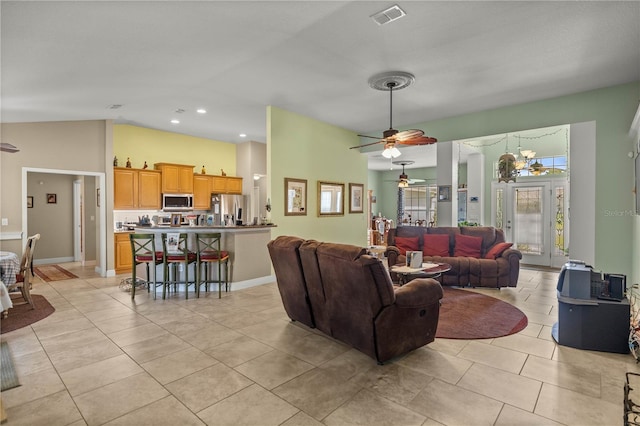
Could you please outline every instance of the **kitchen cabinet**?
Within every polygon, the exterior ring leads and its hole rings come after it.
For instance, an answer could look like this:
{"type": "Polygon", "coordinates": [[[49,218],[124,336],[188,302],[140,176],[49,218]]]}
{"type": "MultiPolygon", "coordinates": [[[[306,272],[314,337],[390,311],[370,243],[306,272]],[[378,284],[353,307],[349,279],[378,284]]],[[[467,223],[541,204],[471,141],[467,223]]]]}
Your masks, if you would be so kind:
{"type": "Polygon", "coordinates": [[[194,175],[193,170],[194,166],[168,163],[155,163],[154,165],[155,169],[161,171],[162,179],[161,189],[162,193],[176,193],[191,194],[194,192],[193,187],[193,179],[194,175]]]}
{"type": "Polygon", "coordinates": [[[242,194],[242,190],[243,182],[242,178],[236,177],[227,177],[227,193],[234,194],[242,194]]]}
{"type": "Polygon", "coordinates": [[[212,186],[212,176],[206,175],[193,175],[193,184],[194,204],[193,206],[195,210],[209,210],[211,207],[211,200],[212,186]]]}
{"type": "Polygon", "coordinates": [[[131,273],[132,269],[132,253],[129,235],[132,233],[126,232],[114,233],[115,265],[115,273],[118,274],[131,273]]]}
{"type": "Polygon", "coordinates": [[[153,170],[125,168],[114,168],[114,209],[126,210],[135,209],[142,209],[157,210],[161,208],[161,195],[160,191],[161,179],[161,173],[153,170]]]}
{"type": "Polygon", "coordinates": [[[241,177],[214,176],[212,176],[212,192],[222,194],[226,193],[231,194],[242,194],[242,183],[243,181],[241,177]]]}

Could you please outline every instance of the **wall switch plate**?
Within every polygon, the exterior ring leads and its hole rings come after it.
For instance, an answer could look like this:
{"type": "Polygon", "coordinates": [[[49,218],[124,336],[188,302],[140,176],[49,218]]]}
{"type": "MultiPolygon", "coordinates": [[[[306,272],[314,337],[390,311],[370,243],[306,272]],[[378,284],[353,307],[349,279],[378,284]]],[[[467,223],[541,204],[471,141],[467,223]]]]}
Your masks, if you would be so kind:
{"type": "Polygon", "coordinates": [[[8,218],[2,218],[1,221],[1,225],[4,226],[8,226],[8,218]]]}

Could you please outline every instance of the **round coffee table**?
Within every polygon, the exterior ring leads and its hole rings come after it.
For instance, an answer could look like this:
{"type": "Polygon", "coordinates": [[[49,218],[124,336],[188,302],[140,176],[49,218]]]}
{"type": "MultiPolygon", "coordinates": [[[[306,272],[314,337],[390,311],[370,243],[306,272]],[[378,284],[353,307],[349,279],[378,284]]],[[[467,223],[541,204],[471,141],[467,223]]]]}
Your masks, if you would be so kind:
{"type": "Polygon", "coordinates": [[[395,265],[390,268],[391,271],[399,275],[399,283],[401,286],[416,278],[432,278],[437,279],[441,278],[441,275],[451,269],[451,265],[446,263],[423,263],[421,268],[412,268],[402,265],[395,265]]]}

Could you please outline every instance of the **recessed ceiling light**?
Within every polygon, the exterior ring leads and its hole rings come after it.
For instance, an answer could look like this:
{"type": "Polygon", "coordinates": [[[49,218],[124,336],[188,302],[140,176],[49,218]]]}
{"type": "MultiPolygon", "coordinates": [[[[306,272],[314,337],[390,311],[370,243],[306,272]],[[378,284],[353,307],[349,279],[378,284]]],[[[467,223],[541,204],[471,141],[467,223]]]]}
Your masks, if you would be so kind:
{"type": "Polygon", "coordinates": [[[198,108],[200,109],[197,109],[197,113],[201,114],[205,114],[207,112],[206,109],[202,108],[198,108]]]}
{"type": "Polygon", "coordinates": [[[243,138],[247,136],[245,133],[241,133],[240,135],[239,133],[239,137],[243,138]]]}
{"type": "Polygon", "coordinates": [[[180,121],[176,119],[172,119],[171,122],[173,124],[179,124],[180,122],[180,121]]]}

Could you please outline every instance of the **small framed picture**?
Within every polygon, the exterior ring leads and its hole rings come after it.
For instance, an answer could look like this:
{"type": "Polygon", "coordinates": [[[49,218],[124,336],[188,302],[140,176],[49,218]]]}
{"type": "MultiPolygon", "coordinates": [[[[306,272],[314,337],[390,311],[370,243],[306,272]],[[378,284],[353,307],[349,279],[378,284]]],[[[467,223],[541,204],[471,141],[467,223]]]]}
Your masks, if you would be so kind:
{"type": "Polygon", "coordinates": [[[349,213],[363,213],[363,198],[364,186],[363,184],[349,183],[349,194],[350,198],[349,209],[349,213]]]}
{"type": "Polygon", "coordinates": [[[58,195],[54,194],[49,193],[51,194],[46,194],[47,202],[49,204],[56,204],[57,202],[57,196],[58,195]]]}
{"type": "Polygon", "coordinates": [[[285,178],[285,216],[307,215],[306,207],[307,203],[307,180],[303,179],[285,178]]]}
{"type": "Polygon", "coordinates": [[[27,196],[27,208],[33,208],[33,200],[34,202],[33,196],[27,196]]]}
{"type": "Polygon", "coordinates": [[[438,201],[451,201],[451,185],[441,185],[443,186],[438,186],[438,201]]]}
{"type": "Polygon", "coordinates": [[[181,222],[182,216],[181,214],[171,214],[171,221],[170,226],[173,227],[177,227],[181,226],[181,222]]]}

